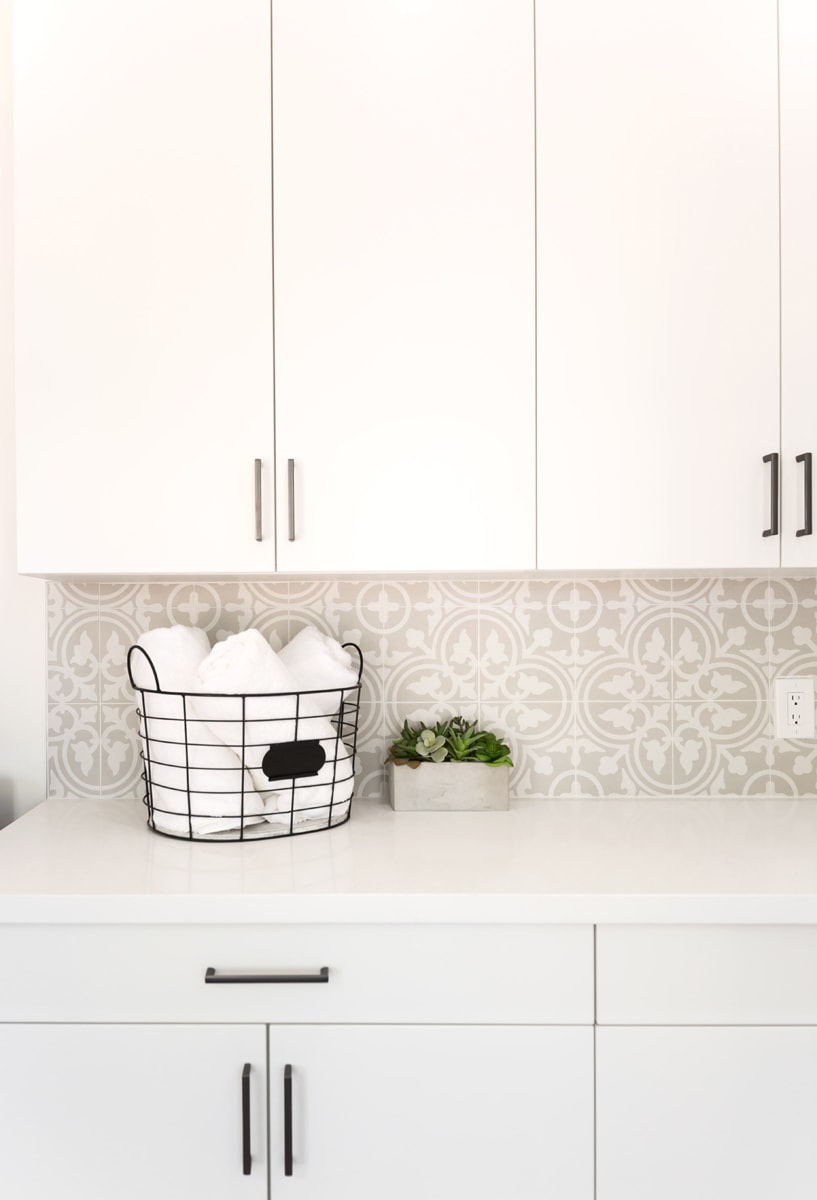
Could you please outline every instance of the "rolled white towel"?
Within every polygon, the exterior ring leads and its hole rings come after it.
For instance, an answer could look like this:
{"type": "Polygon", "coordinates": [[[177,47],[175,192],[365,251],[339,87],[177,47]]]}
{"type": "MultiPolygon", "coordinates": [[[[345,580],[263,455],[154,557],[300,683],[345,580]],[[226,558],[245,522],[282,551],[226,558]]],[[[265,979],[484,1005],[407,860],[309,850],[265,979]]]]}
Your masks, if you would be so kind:
{"type": "Polygon", "coordinates": [[[339,642],[312,626],[306,626],[297,633],[279,653],[279,659],[289,671],[297,690],[310,692],[310,700],[317,710],[325,715],[332,715],[338,712],[344,689],[356,686],[358,681],[358,668],[349,652],[343,648],[339,642]]]}
{"type": "MultiPolygon", "coordinates": [[[[149,630],[141,634],[136,643],[148,654],[155,668],[160,690],[167,692],[186,692],[194,689],[197,669],[210,653],[210,644],[206,632],[198,627],[177,625],[149,630]]],[[[144,655],[134,654],[131,660],[131,668],[135,685],[140,688],[155,689],[156,683],[144,655]]]]}
{"type": "Polygon", "coordinates": [[[144,632],[135,644],[150,654],[161,690],[156,692],[156,681],[144,655],[137,650],[129,656],[134,685],[142,689],[142,714],[140,734],[146,760],[154,825],[167,833],[206,834],[236,829],[262,821],[266,802],[256,793],[250,777],[230,750],[214,739],[196,718],[189,695],[196,687],[196,670],[211,651],[205,631],[192,627],[178,625],[144,632]]]}
{"type": "Polygon", "coordinates": [[[230,695],[274,693],[284,693],[296,690],[290,673],[263,635],[257,629],[249,629],[230,636],[215,645],[197,669],[198,691],[230,695]]]}
{"type": "Polygon", "coordinates": [[[316,708],[309,697],[301,697],[290,673],[259,631],[251,629],[229,637],[214,647],[197,671],[197,692],[194,702],[195,715],[217,739],[230,748],[249,771],[253,783],[259,794],[277,790],[277,783],[271,783],[261,763],[274,743],[314,740],[334,744],[337,736],[329,721],[316,708]]]}

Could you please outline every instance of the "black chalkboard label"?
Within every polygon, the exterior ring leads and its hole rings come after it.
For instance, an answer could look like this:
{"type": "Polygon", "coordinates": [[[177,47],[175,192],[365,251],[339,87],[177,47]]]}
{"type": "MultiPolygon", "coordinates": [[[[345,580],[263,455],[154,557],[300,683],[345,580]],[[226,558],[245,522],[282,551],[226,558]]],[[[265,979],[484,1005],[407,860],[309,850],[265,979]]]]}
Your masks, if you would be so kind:
{"type": "Polygon", "coordinates": [[[270,746],[262,761],[262,769],[268,780],[273,781],[284,779],[316,776],[327,760],[325,751],[319,740],[300,740],[296,741],[277,743],[270,746]]]}

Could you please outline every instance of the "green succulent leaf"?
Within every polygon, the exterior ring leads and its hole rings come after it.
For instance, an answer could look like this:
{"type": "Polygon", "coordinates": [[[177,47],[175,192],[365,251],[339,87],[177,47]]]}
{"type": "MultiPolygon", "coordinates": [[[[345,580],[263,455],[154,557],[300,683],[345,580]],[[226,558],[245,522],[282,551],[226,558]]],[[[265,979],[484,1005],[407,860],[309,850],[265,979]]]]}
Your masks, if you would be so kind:
{"type": "Polygon", "coordinates": [[[416,740],[416,749],[418,754],[425,758],[430,758],[436,762],[442,761],[446,756],[448,752],[446,747],[445,738],[434,730],[425,728],[420,733],[416,740]]]}

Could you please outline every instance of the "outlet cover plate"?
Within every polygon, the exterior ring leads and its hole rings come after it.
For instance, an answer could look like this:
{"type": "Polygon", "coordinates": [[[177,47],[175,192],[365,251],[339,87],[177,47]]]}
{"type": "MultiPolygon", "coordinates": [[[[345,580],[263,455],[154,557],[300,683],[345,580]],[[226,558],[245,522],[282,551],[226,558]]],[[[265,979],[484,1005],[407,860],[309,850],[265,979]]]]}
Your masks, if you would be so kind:
{"type": "Polygon", "coordinates": [[[814,678],[809,676],[778,678],[775,682],[775,737],[780,738],[802,740],[815,739],[815,699],[814,678]]]}

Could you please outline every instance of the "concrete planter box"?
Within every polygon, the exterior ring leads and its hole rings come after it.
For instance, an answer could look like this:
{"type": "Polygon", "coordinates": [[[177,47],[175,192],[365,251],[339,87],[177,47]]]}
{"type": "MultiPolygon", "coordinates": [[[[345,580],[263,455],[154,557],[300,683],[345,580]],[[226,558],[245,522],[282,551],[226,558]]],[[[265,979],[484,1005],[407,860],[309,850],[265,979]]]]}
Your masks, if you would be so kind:
{"type": "Polygon", "coordinates": [[[493,766],[481,763],[441,763],[423,762],[417,768],[389,763],[391,806],[397,811],[483,811],[508,809],[510,769],[507,765],[493,766]]]}

